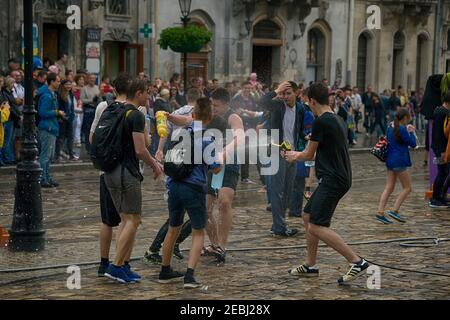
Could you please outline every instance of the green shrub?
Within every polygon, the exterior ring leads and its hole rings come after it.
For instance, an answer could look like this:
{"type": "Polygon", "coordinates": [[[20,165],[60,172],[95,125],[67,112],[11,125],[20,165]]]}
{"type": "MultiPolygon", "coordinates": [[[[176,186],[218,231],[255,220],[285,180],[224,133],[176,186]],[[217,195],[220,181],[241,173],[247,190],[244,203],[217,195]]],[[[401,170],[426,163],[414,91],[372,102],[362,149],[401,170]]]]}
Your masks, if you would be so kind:
{"type": "Polygon", "coordinates": [[[201,48],[212,40],[212,33],[205,29],[194,25],[190,25],[186,28],[180,27],[174,27],[165,29],[161,32],[160,39],[158,43],[162,49],[166,50],[169,48],[175,52],[200,52],[201,48]]]}

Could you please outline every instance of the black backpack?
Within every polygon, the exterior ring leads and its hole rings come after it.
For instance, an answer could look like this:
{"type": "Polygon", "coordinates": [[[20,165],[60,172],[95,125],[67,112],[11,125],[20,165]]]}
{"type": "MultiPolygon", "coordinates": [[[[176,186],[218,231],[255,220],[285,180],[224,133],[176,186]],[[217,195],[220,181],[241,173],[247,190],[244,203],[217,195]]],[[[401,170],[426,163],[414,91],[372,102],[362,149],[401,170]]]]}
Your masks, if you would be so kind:
{"type": "Polygon", "coordinates": [[[106,172],[111,172],[120,165],[124,157],[124,148],[128,142],[124,141],[124,136],[128,127],[126,120],[129,115],[134,109],[132,108],[126,108],[123,103],[114,102],[107,107],[103,113],[93,135],[93,140],[91,146],[91,151],[90,156],[94,166],[97,169],[106,172]]]}
{"type": "Polygon", "coordinates": [[[168,176],[175,180],[182,180],[188,177],[192,174],[195,165],[194,162],[194,132],[189,128],[190,136],[190,141],[185,141],[184,136],[180,136],[180,138],[176,141],[171,141],[168,149],[165,156],[164,165],[164,173],[168,176]],[[189,147],[191,158],[189,162],[187,158],[189,156],[188,151],[189,147]]]}

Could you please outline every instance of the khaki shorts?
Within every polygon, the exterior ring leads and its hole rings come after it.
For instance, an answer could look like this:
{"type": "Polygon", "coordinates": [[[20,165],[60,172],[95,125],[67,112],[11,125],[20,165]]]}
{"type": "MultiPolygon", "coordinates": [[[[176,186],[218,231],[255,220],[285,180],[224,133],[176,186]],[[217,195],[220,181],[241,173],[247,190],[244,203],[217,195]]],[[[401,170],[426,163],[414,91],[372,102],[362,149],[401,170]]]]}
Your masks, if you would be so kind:
{"type": "Polygon", "coordinates": [[[113,171],[105,174],[105,182],[108,189],[117,212],[121,214],[133,214],[142,215],[142,200],[141,183],[139,179],[135,177],[125,167],[119,166],[113,171]]]}

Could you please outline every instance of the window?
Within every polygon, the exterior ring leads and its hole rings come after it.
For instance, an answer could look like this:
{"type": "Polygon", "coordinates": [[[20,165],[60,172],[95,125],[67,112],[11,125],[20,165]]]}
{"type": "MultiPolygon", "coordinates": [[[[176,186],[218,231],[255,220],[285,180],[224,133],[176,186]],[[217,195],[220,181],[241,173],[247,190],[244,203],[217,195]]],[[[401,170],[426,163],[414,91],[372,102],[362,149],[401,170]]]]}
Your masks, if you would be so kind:
{"type": "Polygon", "coordinates": [[[319,81],[325,78],[324,70],[325,64],[325,38],[322,32],[316,28],[312,28],[308,33],[307,63],[308,65],[308,79],[312,81],[319,81]]]}
{"type": "Polygon", "coordinates": [[[114,15],[129,15],[129,0],[108,0],[108,13],[114,15]]]}
{"type": "Polygon", "coordinates": [[[362,89],[366,88],[366,76],[367,64],[368,44],[368,40],[365,34],[361,34],[358,40],[358,46],[357,69],[357,84],[358,88],[362,89]]]}
{"type": "Polygon", "coordinates": [[[450,49],[450,28],[447,33],[447,51],[449,51],[450,49]]]}
{"type": "Polygon", "coordinates": [[[394,37],[393,59],[392,70],[392,88],[395,88],[400,85],[404,85],[403,81],[404,77],[405,53],[404,54],[405,42],[405,38],[403,32],[397,31],[394,37]]]}

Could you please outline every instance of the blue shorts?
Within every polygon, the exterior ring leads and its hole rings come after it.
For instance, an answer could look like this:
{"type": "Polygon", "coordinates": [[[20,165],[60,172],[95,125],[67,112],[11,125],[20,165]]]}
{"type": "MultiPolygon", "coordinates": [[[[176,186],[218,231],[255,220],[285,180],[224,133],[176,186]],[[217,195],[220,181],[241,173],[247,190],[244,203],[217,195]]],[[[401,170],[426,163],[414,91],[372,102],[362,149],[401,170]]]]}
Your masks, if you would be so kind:
{"type": "Polygon", "coordinates": [[[187,183],[174,181],[169,184],[169,196],[168,200],[169,218],[169,225],[174,228],[183,226],[185,212],[186,210],[190,219],[192,228],[196,230],[205,229],[207,221],[206,200],[206,193],[202,192],[202,187],[187,183]]]}

